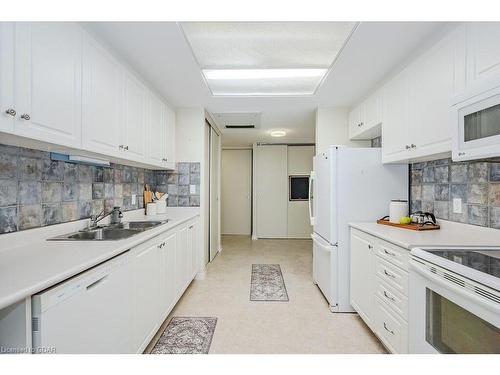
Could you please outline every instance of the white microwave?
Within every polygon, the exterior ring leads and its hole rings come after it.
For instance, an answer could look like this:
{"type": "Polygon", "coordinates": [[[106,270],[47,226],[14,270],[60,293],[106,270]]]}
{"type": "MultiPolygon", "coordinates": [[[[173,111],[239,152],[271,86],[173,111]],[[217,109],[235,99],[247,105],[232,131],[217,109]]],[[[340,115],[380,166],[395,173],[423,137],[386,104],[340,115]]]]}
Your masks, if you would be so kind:
{"type": "Polygon", "coordinates": [[[493,89],[456,104],[452,108],[452,160],[459,161],[495,157],[500,156],[500,87],[493,89]]]}

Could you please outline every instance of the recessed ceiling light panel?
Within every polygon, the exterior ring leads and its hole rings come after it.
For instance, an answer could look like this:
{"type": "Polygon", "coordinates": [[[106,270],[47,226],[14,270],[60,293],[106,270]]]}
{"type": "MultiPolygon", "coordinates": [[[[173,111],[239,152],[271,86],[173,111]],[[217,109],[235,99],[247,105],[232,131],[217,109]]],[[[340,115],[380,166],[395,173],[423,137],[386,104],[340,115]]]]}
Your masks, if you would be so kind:
{"type": "Polygon", "coordinates": [[[181,25],[211,93],[215,96],[279,96],[310,95],[314,94],[354,28],[356,22],[188,22],[181,25]]]}
{"type": "Polygon", "coordinates": [[[286,131],[282,130],[274,130],[270,132],[270,135],[274,137],[282,137],[286,136],[286,131]]]}

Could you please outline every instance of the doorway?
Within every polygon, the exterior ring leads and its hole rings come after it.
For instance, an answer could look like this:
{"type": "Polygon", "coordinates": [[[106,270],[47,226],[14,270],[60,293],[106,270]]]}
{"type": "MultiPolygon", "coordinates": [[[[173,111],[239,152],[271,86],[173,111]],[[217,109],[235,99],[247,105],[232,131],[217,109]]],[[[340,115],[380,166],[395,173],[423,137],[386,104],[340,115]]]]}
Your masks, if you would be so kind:
{"type": "Polygon", "coordinates": [[[251,235],[252,211],[252,149],[222,149],[221,192],[221,234],[240,235],[251,235]]]}
{"type": "Polygon", "coordinates": [[[209,245],[208,254],[210,263],[216,256],[221,249],[220,212],[220,175],[221,153],[221,136],[207,121],[207,125],[209,128],[209,206],[209,237],[208,241],[209,245]]]}

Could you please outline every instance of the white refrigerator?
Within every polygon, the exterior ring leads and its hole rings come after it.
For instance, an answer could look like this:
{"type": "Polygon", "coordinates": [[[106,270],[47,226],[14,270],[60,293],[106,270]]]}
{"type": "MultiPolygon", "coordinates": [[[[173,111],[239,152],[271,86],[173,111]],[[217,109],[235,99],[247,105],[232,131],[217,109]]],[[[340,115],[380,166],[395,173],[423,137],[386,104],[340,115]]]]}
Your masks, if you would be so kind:
{"type": "Polygon", "coordinates": [[[313,232],[311,236],[313,240],[313,279],[327,300],[332,312],[350,312],[354,311],[350,304],[350,237],[348,223],[357,221],[372,222],[388,214],[390,201],[394,199],[408,199],[408,165],[383,165],[381,161],[381,148],[349,148],[342,146],[330,146],[327,152],[315,156],[311,175],[309,208],[313,232]]]}

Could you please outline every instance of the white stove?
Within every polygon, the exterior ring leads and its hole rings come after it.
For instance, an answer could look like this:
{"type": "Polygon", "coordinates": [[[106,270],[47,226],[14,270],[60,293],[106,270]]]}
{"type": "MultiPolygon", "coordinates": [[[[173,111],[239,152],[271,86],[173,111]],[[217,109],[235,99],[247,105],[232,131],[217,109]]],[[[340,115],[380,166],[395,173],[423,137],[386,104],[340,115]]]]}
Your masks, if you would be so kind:
{"type": "Polygon", "coordinates": [[[500,353],[500,248],[453,248],[415,248],[411,250],[410,277],[409,324],[410,353],[500,353]]]}

